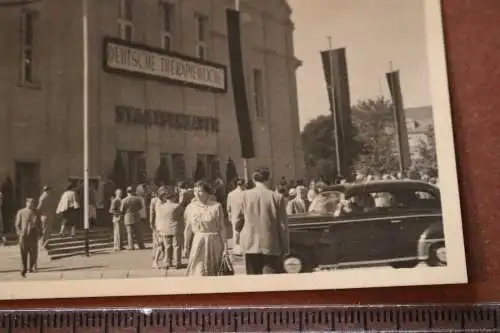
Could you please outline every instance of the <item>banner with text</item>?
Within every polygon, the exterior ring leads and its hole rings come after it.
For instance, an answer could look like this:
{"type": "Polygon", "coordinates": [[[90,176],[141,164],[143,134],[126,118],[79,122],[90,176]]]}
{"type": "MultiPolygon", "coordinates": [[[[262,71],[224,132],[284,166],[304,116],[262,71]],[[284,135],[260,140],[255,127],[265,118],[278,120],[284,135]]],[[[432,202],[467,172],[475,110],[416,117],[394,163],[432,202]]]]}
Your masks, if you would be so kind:
{"type": "Polygon", "coordinates": [[[151,48],[143,45],[133,44],[124,41],[111,39],[107,38],[104,45],[105,55],[104,67],[107,72],[115,72],[135,75],[168,81],[173,83],[189,85],[198,88],[202,88],[217,92],[227,92],[226,66],[213,63],[204,60],[193,58],[159,49],[151,48]]]}

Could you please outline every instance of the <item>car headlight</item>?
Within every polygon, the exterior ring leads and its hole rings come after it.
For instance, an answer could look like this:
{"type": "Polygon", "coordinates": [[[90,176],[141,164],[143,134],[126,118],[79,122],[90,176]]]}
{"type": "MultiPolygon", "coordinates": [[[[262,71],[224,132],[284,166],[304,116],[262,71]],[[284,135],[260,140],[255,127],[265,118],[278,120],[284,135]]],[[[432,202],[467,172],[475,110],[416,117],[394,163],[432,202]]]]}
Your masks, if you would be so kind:
{"type": "Polygon", "coordinates": [[[286,273],[294,274],[302,272],[301,271],[303,266],[302,262],[299,258],[295,257],[289,257],[284,260],[284,269],[286,273]]]}

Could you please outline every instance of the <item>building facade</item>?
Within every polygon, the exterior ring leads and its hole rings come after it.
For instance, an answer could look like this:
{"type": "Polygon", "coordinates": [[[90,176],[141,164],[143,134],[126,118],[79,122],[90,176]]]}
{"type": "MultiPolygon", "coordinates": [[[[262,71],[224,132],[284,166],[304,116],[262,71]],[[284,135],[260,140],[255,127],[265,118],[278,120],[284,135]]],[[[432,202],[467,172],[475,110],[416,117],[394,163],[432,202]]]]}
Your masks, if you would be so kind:
{"type": "MultiPolygon", "coordinates": [[[[231,82],[225,10],[234,6],[234,0],[88,0],[89,92],[89,172],[92,177],[111,173],[117,158],[124,162],[128,183],[154,178],[161,163],[165,164],[171,180],[192,179],[197,165],[202,164],[208,176],[224,175],[227,161],[231,158],[235,163],[239,176],[244,176],[231,82]]],[[[0,180],[10,177],[18,203],[24,197],[37,194],[43,184],[49,184],[60,194],[69,177],[81,177],[83,173],[83,61],[82,9],[80,0],[45,0],[28,6],[0,8],[0,92],[2,100],[0,104],[0,180]]],[[[289,179],[302,177],[304,173],[303,153],[300,140],[296,80],[296,70],[301,62],[294,57],[293,28],[290,9],[285,0],[241,0],[241,24],[245,77],[253,130],[256,157],[248,161],[249,170],[260,165],[270,167],[275,178],[285,177],[289,179]]]]}

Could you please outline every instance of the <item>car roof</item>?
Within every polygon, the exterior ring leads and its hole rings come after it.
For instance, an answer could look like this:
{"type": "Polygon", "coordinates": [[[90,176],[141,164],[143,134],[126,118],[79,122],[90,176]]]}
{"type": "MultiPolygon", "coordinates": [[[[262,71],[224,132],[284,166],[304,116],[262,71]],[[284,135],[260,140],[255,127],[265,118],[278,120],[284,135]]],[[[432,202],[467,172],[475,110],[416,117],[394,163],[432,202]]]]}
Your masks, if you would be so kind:
{"type": "Polygon", "coordinates": [[[329,192],[338,191],[345,192],[349,197],[355,193],[364,192],[390,191],[409,190],[419,191],[417,190],[427,191],[439,197],[439,189],[435,186],[426,182],[417,180],[378,180],[363,183],[359,183],[340,185],[336,185],[325,188],[324,192],[329,192]]]}

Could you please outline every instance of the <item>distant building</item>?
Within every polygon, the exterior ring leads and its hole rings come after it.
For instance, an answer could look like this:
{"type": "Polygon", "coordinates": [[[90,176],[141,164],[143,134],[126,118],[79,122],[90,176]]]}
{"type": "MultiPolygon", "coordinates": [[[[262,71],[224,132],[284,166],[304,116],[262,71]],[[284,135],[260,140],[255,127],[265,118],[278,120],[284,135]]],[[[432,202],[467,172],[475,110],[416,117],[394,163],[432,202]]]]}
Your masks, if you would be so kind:
{"type": "Polygon", "coordinates": [[[432,106],[425,106],[421,107],[408,108],[405,110],[406,116],[406,121],[408,133],[409,144],[410,152],[410,156],[413,163],[420,158],[420,148],[422,144],[429,145],[427,133],[429,126],[433,126],[433,119],[432,106]]]}

